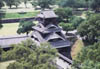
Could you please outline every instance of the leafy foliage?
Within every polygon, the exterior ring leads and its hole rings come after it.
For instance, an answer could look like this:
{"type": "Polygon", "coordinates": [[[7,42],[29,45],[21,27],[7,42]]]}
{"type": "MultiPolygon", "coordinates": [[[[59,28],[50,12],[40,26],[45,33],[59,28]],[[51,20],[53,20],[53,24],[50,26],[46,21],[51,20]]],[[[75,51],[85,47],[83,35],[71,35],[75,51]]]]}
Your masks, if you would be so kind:
{"type": "Polygon", "coordinates": [[[78,33],[83,37],[85,37],[85,40],[89,41],[90,43],[94,43],[96,40],[96,38],[97,40],[100,35],[100,14],[93,14],[88,18],[90,19],[88,19],[79,25],[78,29],[78,33]]]}
{"type": "Polygon", "coordinates": [[[64,7],[73,7],[75,3],[75,0],[59,0],[58,3],[59,6],[64,7]]]}
{"type": "Polygon", "coordinates": [[[0,0],[0,10],[1,8],[2,7],[4,6],[3,0],[0,0]]]}
{"type": "Polygon", "coordinates": [[[34,7],[39,6],[42,8],[40,9],[45,9],[48,8],[46,9],[50,8],[50,5],[54,5],[55,4],[55,0],[33,0],[32,3],[32,4],[34,7]]]}
{"type": "Polygon", "coordinates": [[[100,42],[96,43],[95,44],[90,46],[84,47],[77,57],[74,61],[74,65],[73,63],[74,68],[72,69],[78,69],[76,68],[83,69],[99,69],[100,67],[100,55],[99,57],[100,53],[100,42]]]}
{"type": "Polygon", "coordinates": [[[24,2],[26,9],[27,7],[27,5],[28,1],[31,1],[29,0],[22,0],[22,2],[24,2]]]}
{"type": "Polygon", "coordinates": [[[20,21],[19,27],[17,31],[18,34],[25,33],[26,32],[27,36],[29,32],[33,30],[32,28],[35,24],[34,25],[32,21],[27,21],[23,19],[23,20],[20,21]]]}
{"type": "Polygon", "coordinates": [[[90,11],[85,11],[84,13],[86,17],[86,19],[90,19],[88,18],[93,14],[95,13],[90,11]]]}
{"type": "Polygon", "coordinates": [[[67,21],[68,22],[70,17],[72,16],[72,9],[70,8],[57,8],[55,11],[55,12],[59,17],[59,19],[57,19],[61,22],[63,21],[66,22],[67,21]]]}
{"type": "Polygon", "coordinates": [[[71,20],[67,23],[65,22],[60,22],[60,24],[59,24],[63,29],[64,30],[67,32],[72,30],[77,29],[77,27],[85,20],[80,17],[73,16],[69,19],[71,20]]]}
{"type": "MultiPolygon", "coordinates": [[[[2,20],[2,19],[5,15],[5,13],[1,11],[0,16],[0,20],[1,20],[2,20]]],[[[1,21],[0,21],[0,30],[3,26],[1,21]]]]}
{"type": "Polygon", "coordinates": [[[76,28],[85,20],[83,18],[75,16],[73,16],[70,20],[70,24],[71,22],[74,28],[74,29],[78,29],[76,28]]]}
{"type": "Polygon", "coordinates": [[[3,50],[1,47],[0,45],[0,56],[3,50]]]}
{"type": "Polygon", "coordinates": [[[92,1],[90,0],[61,0],[57,1],[57,4],[61,7],[66,7],[79,8],[84,8],[89,7],[92,1]]]}
{"type": "Polygon", "coordinates": [[[100,7],[100,0],[92,0],[91,7],[93,9],[97,12],[100,11],[99,9],[100,7]]]}
{"type": "Polygon", "coordinates": [[[64,30],[67,32],[74,29],[73,25],[70,23],[65,23],[63,22],[59,24],[63,29],[64,30]]]}
{"type": "Polygon", "coordinates": [[[0,30],[3,26],[2,23],[1,25],[0,23],[0,30]]]}
{"type": "Polygon", "coordinates": [[[13,4],[14,5],[15,5],[17,9],[18,5],[22,2],[19,0],[5,0],[5,1],[8,7],[9,6],[11,9],[13,4]]]}
{"type": "Polygon", "coordinates": [[[89,1],[83,0],[75,0],[75,7],[78,8],[86,8],[87,6],[87,2],[89,1]]]}
{"type": "Polygon", "coordinates": [[[28,39],[28,40],[21,42],[20,44],[12,45],[13,47],[14,48],[6,52],[3,52],[2,55],[1,60],[9,60],[14,59],[17,61],[9,65],[7,69],[48,69],[49,66],[49,69],[56,69],[55,65],[53,65],[54,58],[57,56],[56,52],[58,51],[56,49],[52,49],[50,45],[47,43],[42,44],[39,46],[36,45],[32,40],[28,39]]]}

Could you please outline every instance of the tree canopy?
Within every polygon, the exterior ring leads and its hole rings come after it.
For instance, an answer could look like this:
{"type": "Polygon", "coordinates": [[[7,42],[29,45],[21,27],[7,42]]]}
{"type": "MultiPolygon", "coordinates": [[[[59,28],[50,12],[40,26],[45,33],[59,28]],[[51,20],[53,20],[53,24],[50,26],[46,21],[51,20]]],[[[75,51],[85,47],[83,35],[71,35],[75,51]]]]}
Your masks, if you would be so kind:
{"type": "MultiPolygon", "coordinates": [[[[5,15],[6,14],[1,12],[0,15],[0,20],[1,20],[2,20],[2,19],[5,15]]],[[[0,30],[3,26],[1,21],[0,21],[0,30]]]]}
{"type": "Polygon", "coordinates": [[[4,6],[3,0],[0,0],[0,10],[1,8],[2,7],[4,6]]]}
{"type": "Polygon", "coordinates": [[[59,24],[63,29],[63,30],[67,32],[73,30],[74,28],[72,24],[70,23],[66,23],[62,22],[59,24]]]}
{"type": "Polygon", "coordinates": [[[50,6],[55,4],[55,0],[32,0],[32,4],[34,7],[39,6],[42,8],[40,9],[48,9],[49,8],[50,10],[50,6]]]}
{"type": "Polygon", "coordinates": [[[57,4],[61,7],[65,7],[78,8],[84,8],[89,7],[92,1],[90,0],[61,0],[57,1],[57,4]]]}
{"type": "Polygon", "coordinates": [[[0,23],[0,30],[3,26],[2,23],[1,25],[0,23]]]}
{"type": "Polygon", "coordinates": [[[52,48],[51,48],[50,44],[46,43],[42,44],[39,46],[35,44],[32,40],[28,39],[28,40],[21,42],[22,43],[11,45],[14,47],[12,49],[6,52],[2,52],[2,56],[1,59],[2,61],[7,60],[13,60],[13,59],[17,61],[13,63],[8,66],[7,69],[48,69],[49,66],[49,69],[56,69],[56,65],[55,67],[54,62],[56,60],[54,60],[57,55],[57,50],[52,48]]]}
{"type": "Polygon", "coordinates": [[[27,7],[27,5],[28,1],[32,1],[30,0],[22,0],[22,2],[24,2],[26,9],[27,7]]]}
{"type": "Polygon", "coordinates": [[[70,20],[70,22],[73,26],[74,29],[78,29],[76,28],[86,19],[80,18],[82,17],[72,16],[70,20]]]}
{"type": "Polygon", "coordinates": [[[92,0],[91,7],[93,9],[97,12],[99,11],[100,13],[100,0],[92,0]]]}
{"type": "Polygon", "coordinates": [[[78,32],[80,35],[81,36],[86,38],[84,39],[91,43],[94,43],[96,40],[96,38],[97,40],[100,35],[100,14],[94,14],[90,15],[90,16],[87,20],[80,24],[78,28],[78,32]]]}
{"type": "Polygon", "coordinates": [[[68,22],[70,17],[72,16],[72,9],[68,7],[69,8],[57,8],[55,11],[55,12],[59,17],[58,21],[59,19],[59,22],[64,22],[62,21],[67,22],[68,22]]]}
{"type": "Polygon", "coordinates": [[[18,6],[21,2],[21,0],[5,0],[5,1],[8,7],[9,6],[11,9],[13,4],[14,5],[15,5],[17,9],[18,7],[18,6]]]}
{"type": "Polygon", "coordinates": [[[20,21],[19,27],[17,31],[18,34],[25,33],[28,35],[30,31],[34,30],[32,28],[35,24],[31,21],[27,21],[24,19],[20,21]]]}
{"type": "Polygon", "coordinates": [[[60,0],[56,2],[58,3],[57,4],[61,7],[73,7],[75,3],[75,0],[60,0]]]}
{"type": "Polygon", "coordinates": [[[73,66],[74,66],[73,69],[78,69],[76,68],[81,69],[99,69],[100,67],[100,42],[96,43],[93,45],[88,46],[83,48],[82,49],[78,56],[77,57],[74,61],[73,66]]]}

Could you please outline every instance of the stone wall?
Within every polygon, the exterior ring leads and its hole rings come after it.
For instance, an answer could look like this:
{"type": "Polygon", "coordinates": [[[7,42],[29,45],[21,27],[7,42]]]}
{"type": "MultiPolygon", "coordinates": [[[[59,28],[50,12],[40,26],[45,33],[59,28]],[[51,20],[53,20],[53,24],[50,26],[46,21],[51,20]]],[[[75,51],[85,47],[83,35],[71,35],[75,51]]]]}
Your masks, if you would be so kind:
{"type": "Polygon", "coordinates": [[[34,19],[34,17],[29,17],[31,18],[23,18],[11,19],[4,19],[0,20],[0,23],[15,23],[20,21],[21,19],[30,20],[34,19]]]}

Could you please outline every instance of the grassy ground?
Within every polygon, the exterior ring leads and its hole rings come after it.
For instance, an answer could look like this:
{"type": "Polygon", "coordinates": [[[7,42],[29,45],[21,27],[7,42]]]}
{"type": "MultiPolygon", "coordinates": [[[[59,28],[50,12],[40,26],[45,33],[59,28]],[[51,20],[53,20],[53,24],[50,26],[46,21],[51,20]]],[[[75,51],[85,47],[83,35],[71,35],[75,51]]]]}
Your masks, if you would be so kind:
{"type": "Polygon", "coordinates": [[[72,51],[71,54],[73,59],[75,59],[77,55],[81,50],[84,45],[82,40],[78,39],[72,47],[72,51]]]}
{"type": "Polygon", "coordinates": [[[6,19],[17,18],[21,18],[32,17],[36,16],[39,12],[40,11],[35,11],[33,12],[20,13],[5,13],[2,19],[6,19]]]}
{"type": "Polygon", "coordinates": [[[1,29],[0,30],[0,36],[12,35],[16,35],[17,33],[16,32],[18,28],[19,23],[9,23],[7,24],[3,24],[3,28],[1,29]]]}
{"type": "Polygon", "coordinates": [[[11,60],[11,61],[0,62],[0,69],[7,69],[7,66],[11,63],[15,62],[15,60],[11,60]]]}

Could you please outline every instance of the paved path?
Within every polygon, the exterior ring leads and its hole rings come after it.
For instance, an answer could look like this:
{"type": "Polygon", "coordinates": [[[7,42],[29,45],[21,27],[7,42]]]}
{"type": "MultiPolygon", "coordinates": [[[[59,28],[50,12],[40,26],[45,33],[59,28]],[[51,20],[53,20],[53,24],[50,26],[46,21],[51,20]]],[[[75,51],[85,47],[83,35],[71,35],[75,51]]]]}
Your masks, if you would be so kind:
{"type": "Polygon", "coordinates": [[[63,60],[59,58],[56,58],[56,64],[60,66],[61,67],[63,68],[61,69],[71,69],[71,67],[68,63],[63,60]]]}

